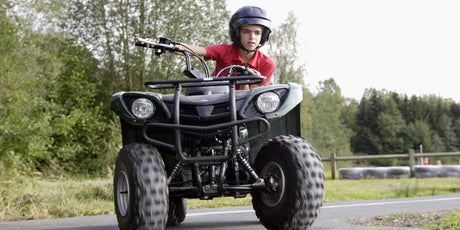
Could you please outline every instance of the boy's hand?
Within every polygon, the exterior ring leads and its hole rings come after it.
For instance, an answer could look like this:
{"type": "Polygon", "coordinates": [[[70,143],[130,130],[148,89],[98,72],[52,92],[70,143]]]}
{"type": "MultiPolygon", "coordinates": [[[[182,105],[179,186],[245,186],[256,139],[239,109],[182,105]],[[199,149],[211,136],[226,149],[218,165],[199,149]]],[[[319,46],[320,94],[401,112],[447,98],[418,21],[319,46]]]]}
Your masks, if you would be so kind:
{"type": "Polygon", "coordinates": [[[260,72],[254,69],[250,68],[247,69],[250,74],[252,75],[261,76],[260,72]]]}

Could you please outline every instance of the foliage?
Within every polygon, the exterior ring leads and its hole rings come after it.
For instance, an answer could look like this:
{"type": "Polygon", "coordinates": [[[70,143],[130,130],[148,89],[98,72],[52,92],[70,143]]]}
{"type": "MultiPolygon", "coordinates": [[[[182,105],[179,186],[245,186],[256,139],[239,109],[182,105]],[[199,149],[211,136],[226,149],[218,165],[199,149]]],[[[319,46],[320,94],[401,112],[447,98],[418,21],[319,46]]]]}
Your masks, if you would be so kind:
{"type": "Polygon", "coordinates": [[[430,225],[429,228],[430,229],[459,229],[460,227],[460,210],[455,211],[457,212],[453,212],[448,216],[442,219],[440,224],[437,226],[430,225]]]}
{"type": "Polygon", "coordinates": [[[0,181],[0,220],[3,221],[25,219],[34,219],[57,218],[71,217],[85,215],[97,215],[108,214],[113,211],[113,194],[112,181],[106,178],[89,180],[87,179],[62,178],[43,178],[37,177],[33,178],[23,177],[14,177],[7,180],[4,179],[0,181]]]}
{"type": "Polygon", "coordinates": [[[50,139],[46,134],[49,130],[49,121],[50,117],[42,113],[41,108],[46,107],[47,102],[43,98],[44,94],[47,90],[45,83],[46,76],[51,75],[54,70],[57,66],[50,56],[49,56],[38,47],[27,39],[23,39],[20,35],[15,22],[7,21],[7,23],[2,25],[10,28],[10,35],[15,41],[9,40],[10,44],[3,43],[0,47],[7,47],[3,55],[1,69],[2,77],[1,75],[0,114],[0,155],[4,164],[0,166],[3,168],[19,168],[23,166],[27,168],[36,166],[39,162],[47,159],[46,146],[50,139]]]}
{"type": "MultiPolygon", "coordinates": [[[[57,76],[51,87],[55,90],[49,96],[48,100],[60,105],[55,107],[50,125],[53,131],[51,136],[53,141],[50,150],[54,158],[61,162],[61,167],[71,168],[75,172],[89,173],[99,171],[100,166],[110,167],[114,160],[114,154],[108,154],[114,149],[110,149],[108,143],[112,142],[113,135],[111,135],[115,124],[106,118],[107,116],[103,114],[103,106],[102,102],[97,101],[97,83],[91,82],[89,76],[97,75],[97,62],[88,51],[82,47],[63,44],[58,53],[58,57],[62,60],[63,65],[61,74],[57,76]]],[[[72,44],[72,40],[66,42],[72,44]]]]}
{"type": "Polygon", "coordinates": [[[113,165],[114,158],[120,143],[119,126],[109,110],[110,95],[116,91],[142,89],[144,80],[153,75],[159,78],[169,78],[172,73],[179,73],[178,65],[172,58],[160,62],[145,50],[133,46],[134,36],[150,37],[164,35],[180,41],[188,41],[194,38],[203,45],[224,41],[227,36],[226,26],[227,20],[206,20],[210,17],[221,19],[228,16],[224,1],[172,1],[136,2],[111,0],[99,1],[61,1],[58,5],[54,0],[36,1],[20,1],[12,0],[2,4],[0,14],[2,35],[0,40],[3,57],[0,61],[1,82],[0,87],[0,131],[0,168],[2,173],[27,173],[42,172],[58,173],[65,172],[97,175],[106,173],[113,165]],[[169,28],[181,28],[181,30],[173,30],[169,28]]]}
{"type": "Polygon", "coordinates": [[[313,98],[314,102],[310,113],[312,117],[312,129],[307,136],[311,141],[320,154],[320,155],[324,157],[328,156],[332,153],[336,153],[342,155],[350,155],[349,139],[350,139],[352,132],[350,128],[346,127],[342,117],[345,113],[344,111],[345,99],[342,97],[340,89],[333,79],[320,82],[319,91],[313,98]]]}
{"type": "Polygon", "coordinates": [[[112,166],[114,154],[109,154],[109,147],[116,143],[113,136],[114,129],[111,122],[102,112],[103,105],[96,101],[97,83],[93,82],[89,75],[94,76],[97,71],[97,62],[84,47],[76,46],[72,40],[65,39],[57,33],[49,32],[45,34],[29,30],[24,24],[13,24],[8,25],[16,29],[11,31],[21,31],[11,34],[16,36],[16,49],[10,49],[5,53],[1,67],[2,76],[1,80],[0,139],[1,173],[27,173],[42,172],[58,173],[67,172],[91,174],[97,174],[105,172],[108,166],[112,166]]]}
{"type": "MultiPolygon", "coordinates": [[[[200,46],[229,42],[228,27],[229,12],[225,9],[225,0],[147,1],[107,0],[98,1],[78,0],[45,0],[41,1],[25,0],[0,0],[0,51],[2,55],[0,62],[0,174],[15,173],[81,173],[97,175],[106,174],[111,167],[120,144],[119,125],[109,108],[111,94],[123,90],[144,90],[143,81],[153,79],[168,79],[180,77],[183,65],[182,60],[174,55],[165,55],[160,60],[149,50],[133,46],[133,38],[137,36],[155,38],[162,35],[178,41],[200,46]]],[[[421,144],[425,152],[460,151],[460,104],[431,95],[420,96],[408,96],[383,90],[367,89],[360,102],[342,97],[340,88],[332,78],[320,83],[315,94],[304,88],[304,97],[301,107],[302,135],[315,146],[323,157],[335,152],[337,155],[407,153],[408,149],[418,149],[421,144]]],[[[298,63],[297,19],[291,11],[284,23],[274,29],[266,48],[277,64],[274,78],[276,83],[296,82],[302,85],[306,72],[305,65],[298,63]]]]}
{"type": "Polygon", "coordinates": [[[155,1],[146,1],[106,0],[100,1],[68,0],[68,8],[63,9],[65,13],[63,24],[63,29],[69,33],[98,57],[103,68],[109,75],[103,78],[103,83],[106,87],[108,95],[118,90],[139,90],[144,89],[144,82],[153,78],[157,80],[183,76],[178,75],[182,70],[183,65],[177,63],[179,59],[173,55],[165,55],[160,60],[149,50],[142,48],[134,47],[134,38],[138,36],[156,39],[160,36],[165,36],[177,41],[203,46],[228,41],[227,20],[229,14],[225,8],[225,1],[221,0],[217,1],[202,0],[170,1],[163,0],[155,1]]]}
{"type": "Polygon", "coordinates": [[[459,104],[450,100],[433,96],[411,97],[410,99],[405,95],[398,94],[394,92],[380,91],[373,89],[368,89],[358,105],[356,134],[352,139],[352,151],[373,154],[407,153],[408,149],[418,149],[419,145],[423,145],[425,152],[442,152],[459,151],[460,136],[458,136],[458,124],[455,122],[460,118],[457,111],[459,104]]]}
{"type": "Polygon", "coordinates": [[[311,135],[313,128],[313,123],[311,113],[312,108],[313,110],[314,103],[313,94],[306,89],[304,87],[303,92],[303,99],[301,105],[301,135],[306,138],[310,141],[308,137],[311,135]]]}
{"type": "Polygon", "coordinates": [[[298,48],[297,33],[298,23],[296,17],[291,10],[285,22],[281,24],[278,28],[274,28],[268,43],[269,47],[269,54],[274,60],[277,66],[274,73],[274,83],[281,84],[285,84],[289,82],[294,82],[303,85],[303,78],[306,72],[305,65],[298,63],[298,48]]]}

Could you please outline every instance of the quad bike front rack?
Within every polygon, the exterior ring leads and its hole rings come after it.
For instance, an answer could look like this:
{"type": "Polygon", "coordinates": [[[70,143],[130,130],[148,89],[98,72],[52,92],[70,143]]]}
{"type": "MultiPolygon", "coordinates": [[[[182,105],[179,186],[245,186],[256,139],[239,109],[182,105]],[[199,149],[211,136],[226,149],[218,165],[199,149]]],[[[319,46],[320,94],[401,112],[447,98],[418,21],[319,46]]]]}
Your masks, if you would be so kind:
{"type": "MultiPolygon", "coordinates": [[[[239,145],[243,145],[257,138],[264,136],[271,128],[270,124],[264,117],[256,117],[246,118],[238,120],[236,106],[235,85],[256,84],[263,82],[266,77],[258,76],[234,76],[232,77],[204,78],[199,78],[172,80],[167,80],[147,81],[145,84],[148,89],[174,89],[173,123],[146,123],[143,130],[143,137],[149,142],[169,149],[175,151],[177,163],[172,172],[168,178],[168,185],[178,175],[184,164],[194,165],[196,173],[200,165],[210,165],[221,164],[220,181],[224,181],[224,162],[236,158],[248,171],[255,180],[254,184],[248,185],[228,186],[224,187],[223,183],[219,183],[218,193],[226,191],[251,191],[258,188],[265,188],[265,183],[255,172],[247,160],[240,157],[237,150],[239,145]],[[228,122],[206,126],[186,125],[180,123],[180,100],[182,89],[190,87],[217,86],[225,86],[226,84],[229,88],[229,93],[230,121],[228,122]],[[206,131],[213,131],[217,134],[219,129],[225,128],[231,128],[231,149],[230,156],[225,150],[223,155],[211,156],[189,157],[183,150],[181,138],[183,130],[206,131]],[[151,138],[147,134],[147,130],[154,127],[170,129],[174,131],[174,144],[169,143],[151,138]],[[243,140],[239,140],[238,135],[238,125],[251,123],[256,121],[264,127],[257,133],[243,140]]],[[[201,196],[205,197],[202,183],[199,175],[196,175],[198,187],[197,189],[201,192],[201,196]]]]}

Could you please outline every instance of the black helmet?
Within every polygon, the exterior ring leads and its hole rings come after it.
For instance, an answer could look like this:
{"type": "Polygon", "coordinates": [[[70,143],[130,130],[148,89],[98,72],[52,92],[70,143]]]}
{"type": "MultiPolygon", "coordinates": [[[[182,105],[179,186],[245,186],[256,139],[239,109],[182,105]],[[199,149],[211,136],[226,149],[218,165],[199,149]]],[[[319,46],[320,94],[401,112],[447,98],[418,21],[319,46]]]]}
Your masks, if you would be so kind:
{"type": "Polygon", "coordinates": [[[268,41],[271,31],[270,27],[271,21],[267,16],[267,14],[265,10],[261,8],[253,6],[244,6],[236,11],[232,16],[229,23],[230,35],[232,42],[236,44],[241,48],[247,51],[242,45],[240,41],[240,30],[243,25],[259,25],[263,27],[263,30],[259,48],[264,45],[266,41],[268,41]]]}

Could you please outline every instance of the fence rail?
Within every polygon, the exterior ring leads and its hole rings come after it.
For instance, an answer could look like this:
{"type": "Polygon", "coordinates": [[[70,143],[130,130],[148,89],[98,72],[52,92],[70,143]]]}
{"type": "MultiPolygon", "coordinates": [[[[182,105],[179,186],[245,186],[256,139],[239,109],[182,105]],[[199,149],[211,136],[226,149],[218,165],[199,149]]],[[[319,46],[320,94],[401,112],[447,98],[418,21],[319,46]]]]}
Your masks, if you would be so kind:
{"type": "Polygon", "coordinates": [[[320,160],[324,161],[330,161],[331,169],[332,179],[336,179],[336,173],[337,169],[336,162],[339,161],[347,161],[360,160],[383,159],[409,159],[409,165],[411,172],[415,162],[415,158],[426,157],[445,157],[460,156],[460,152],[455,152],[433,153],[420,153],[416,154],[413,150],[410,150],[408,154],[396,154],[378,155],[356,156],[336,156],[336,154],[331,154],[331,156],[320,160]]]}

